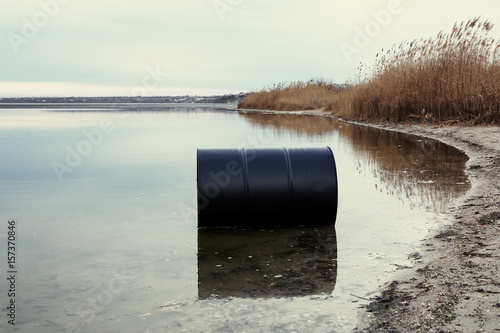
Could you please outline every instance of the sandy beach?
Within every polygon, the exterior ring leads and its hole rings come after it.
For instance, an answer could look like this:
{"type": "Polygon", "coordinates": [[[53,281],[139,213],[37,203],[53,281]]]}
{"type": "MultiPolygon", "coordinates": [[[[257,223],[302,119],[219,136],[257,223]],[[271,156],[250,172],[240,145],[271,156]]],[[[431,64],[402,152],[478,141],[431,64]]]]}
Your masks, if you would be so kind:
{"type": "Polygon", "coordinates": [[[383,289],[382,295],[369,305],[368,313],[362,314],[368,326],[364,331],[373,332],[489,332],[500,331],[500,277],[499,273],[500,237],[500,127],[479,127],[416,125],[368,125],[381,128],[429,137],[453,146],[465,152],[469,157],[466,171],[471,182],[472,187],[467,194],[456,200],[455,205],[449,208],[447,214],[451,223],[422,241],[422,250],[415,266],[383,289]]]}
{"type": "MultiPolygon", "coordinates": [[[[355,331],[376,332],[489,332],[500,331],[500,277],[499,273],[500,239],[500,127],[479,126],[475,127],[434,125],[428,124],[375,124],[350,122],[355,124],[418,135],[438,140],[460,149],[469,156],[466,172],[471,182],[471,189],[451,205],[446,213],[449,223],[422,240],[421,251],[415,255],[415,266],[399,274],[394,281],[387,281],[385,285],[381,286],[379,296],[371,296],[372,301],[367,308],[360,311],[360,321],[355,331]]],[[[318,111],[301,111],[293,113],[332,117],[330,113],[318,111]]]]}

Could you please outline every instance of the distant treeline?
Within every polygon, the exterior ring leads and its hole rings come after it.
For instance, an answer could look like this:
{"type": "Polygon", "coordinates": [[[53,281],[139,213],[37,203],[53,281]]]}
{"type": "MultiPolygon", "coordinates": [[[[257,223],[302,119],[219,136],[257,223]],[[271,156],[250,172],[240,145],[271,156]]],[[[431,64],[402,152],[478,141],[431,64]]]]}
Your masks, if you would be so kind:
{"type": "Polygon", "coordinates": [[[249,93],[241,93],[237,94],[232,94],[208,96],[119,96],[97,97],[10,97],[0,98],[0,103],[72,103],[237,103],[246,97],[249,93]]]}

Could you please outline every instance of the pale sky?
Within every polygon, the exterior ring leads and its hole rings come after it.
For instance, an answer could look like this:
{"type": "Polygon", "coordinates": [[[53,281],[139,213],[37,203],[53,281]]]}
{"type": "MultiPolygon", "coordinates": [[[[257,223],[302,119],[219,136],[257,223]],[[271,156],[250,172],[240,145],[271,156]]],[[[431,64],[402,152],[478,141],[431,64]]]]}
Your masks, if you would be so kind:
{"type": "Polygon", "coordinates": [[[37,96],[152,95],[215,94],[257,90],[277,83],[320,78],[342,84],[352,78],[359,63],[372,64],[376,53],[407,40],[433,37],[440,31],[451,31],[453,24],[478,16],[497,24],[490,35],[500,37],[500,3],[496,0],[487,1],[417,0],[356,0],[352,1],[324,0],[146,0],[138,1],[116,0],[0,0],[2,4],[0,15],[0,96],[37,96]]]}

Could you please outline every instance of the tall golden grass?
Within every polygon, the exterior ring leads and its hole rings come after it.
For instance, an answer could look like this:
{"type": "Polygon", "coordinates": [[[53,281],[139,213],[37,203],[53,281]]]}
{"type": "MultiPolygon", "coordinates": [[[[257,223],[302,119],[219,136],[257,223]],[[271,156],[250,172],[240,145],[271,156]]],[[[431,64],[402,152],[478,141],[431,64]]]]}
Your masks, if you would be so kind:
{"type": "Polygon", "coordinates": [[[335,85],[320,81],[311,81],[305,82],[293,82],[288,84],[284,83],[275,84],[273,87],[256,92],[249,95],[238,104],[238,108],[247,109],[276,110],[290,111],[323,109],[328,105],[334,102],[334,93],[340,90],[335,85]]]}
{"type": "Polygon", "coordinates": [[[467,22],[457,23],[449,34],[441,32],[434,38],[416,40],[404,43],[389,50],[380,52],[371,68],[361,67],[355,84],[341,89],[325,89],[326,84],[315,82],[304,84],[296,83],[287,87],[279,84],[278,89],[265,90],[250,95],[239,104],[241,108],[290,110],[305,109],[323,109],[344,118],[374,121],[420,121],[457,122],[473,124],[500,123],[500,42],[487,35],[493,27],[492,23],[475,18],[467,22]],[[258,101],[258,107],[252,106],[258,101]]]}

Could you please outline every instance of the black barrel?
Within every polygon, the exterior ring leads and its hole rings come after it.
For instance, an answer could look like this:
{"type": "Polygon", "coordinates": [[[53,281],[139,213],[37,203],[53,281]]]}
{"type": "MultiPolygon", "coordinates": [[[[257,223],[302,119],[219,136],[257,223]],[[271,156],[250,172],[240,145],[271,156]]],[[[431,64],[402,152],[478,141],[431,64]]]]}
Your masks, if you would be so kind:
{"type": "Polygon", "coordinates": [[[338,191],[336,169],[333,153],[329,147],[319,148],[243,149],[197,149],[198,222],[198,227],[249,226],[334,225],[337,211],[338,191]]]}

